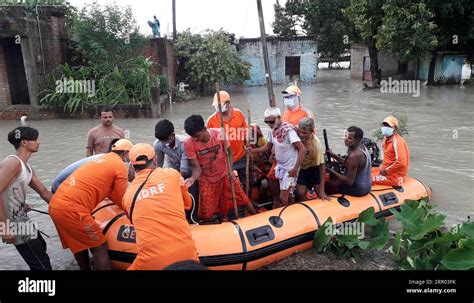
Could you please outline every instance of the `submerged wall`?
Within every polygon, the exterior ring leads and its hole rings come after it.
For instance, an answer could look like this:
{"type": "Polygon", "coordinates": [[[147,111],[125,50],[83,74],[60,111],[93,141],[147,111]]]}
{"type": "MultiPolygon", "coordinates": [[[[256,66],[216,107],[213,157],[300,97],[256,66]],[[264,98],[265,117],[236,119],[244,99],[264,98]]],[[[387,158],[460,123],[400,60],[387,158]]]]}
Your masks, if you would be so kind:
{"type": "Polygon", "coordinates": [[[35,9],[20,5],[16,6],[0,6],[0,105],[17,104],[25,104],[38,105],[37,94],[46,88],[46,76],[59,65],[66,62],[68,54],[65,26],[65,14],[63,8],[50,6],[39,6],[35,9]]]}
{"type": "MultiPolygon", "coordinates": [[[[272,79],[275,83],[287,83],[291,81],[296,80],[303,82],[314,82],[316,79],[318,60],[317,53],[317,42],[306,37],[291,40],[270,39],[267,41],[272,79]],[[300,62],[299,67],[299,75],[292,77],[286,75],[286,57],[299,57],[300,62]]],[[[244,83],[248,85],[262,85],[266,84],[265,70],[261,39],[257,38],[253,39],[240,39],[237,48],[240,58],[248,62],[252,65],[250,70],[251,78],[244,83]]]]}

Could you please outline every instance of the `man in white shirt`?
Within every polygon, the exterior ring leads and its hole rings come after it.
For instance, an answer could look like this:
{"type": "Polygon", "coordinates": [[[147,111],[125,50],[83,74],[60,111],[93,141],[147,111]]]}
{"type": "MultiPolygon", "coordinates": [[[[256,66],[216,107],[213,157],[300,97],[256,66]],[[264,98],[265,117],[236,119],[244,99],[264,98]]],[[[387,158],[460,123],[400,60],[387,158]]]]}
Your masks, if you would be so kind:
{"type": "MultiPolygon", "coordinates": [[[[264,121],[271,129],[267,137],[267,144],[259,148],[251,149],[251,153],[259,153],[271,151],[275,146],[275,153],[276,163],[275,173],[280,185],[280,202],[284,207],[294,202],[293,196],[291,194],[295,186],[299,170],[305,156],[306,150],[297,133],[295,127],[291,124],[286,122],[282,122],[281,117],[281,112],[279,108],[272,107],[265,109],[264,116],[264,121]]],[[[281,207],[274,202],[274,208],[281,207]]]]}

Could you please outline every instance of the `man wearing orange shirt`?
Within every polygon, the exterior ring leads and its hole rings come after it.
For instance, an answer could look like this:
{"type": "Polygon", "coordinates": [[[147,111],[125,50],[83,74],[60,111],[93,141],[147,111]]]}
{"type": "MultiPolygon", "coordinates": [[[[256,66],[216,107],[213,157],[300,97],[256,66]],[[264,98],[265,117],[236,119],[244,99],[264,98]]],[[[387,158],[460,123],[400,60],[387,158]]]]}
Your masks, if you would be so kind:
{"type": "Polygon", "coordinates": [[[288,122],[296,126],[297,126],[301,119],[308,117],[316,121],[312,112],[301,105],[301,90],[296,86],[289,86],[286,90],[282,92],[284,99],[284,104],[286,109],[282,115],[282,122],[288,122]]]}
{"type": "Polygon", "coordinates": [[[410,162],[410,155],[406,141],[398,134],[398,121],[394,116],[390,116],[384,119],[382,128],[381,129],[384,136],[382,143],[384,154],[383,164],[379,167],[372,168],[372,183],[375,185],[402,186],[405,178],[407,174],[410,162]]]}
{"type": "Polygon", "coordinates": [[[84,164],[78,168],[61,184],[52,198],[49,205],[49,213],[55,225],[64,248],[70,248],[81,270],[90,270],[88,250],[92,252],[95,270],[106,270],[111,269],[107,243],[101,229],[97,224],[91,214],[94,208],[107,197],[121,207],[122,198],[127,188],[127,167],[125,163],[132,144],[127,140],[120,140],[124,146],[117,146],[116,150],[112,151],[84,164]]]}
{"type": "Polygon", "coordinates": [[[185,216],[185,209],[192,208],[192,200],[182,177],[177,170],[158,167],[155,152],[152,146],[148,144],[136,144],[130,151],[130,160],[136,172],[136,177],[127,190],[123,198],[123,206],[136,230],[136,240],[138,251],[136,259],[128,269],[133,270],[160,270],[174,263],[188,260],[199,261],[194,241],[191,236],[190,229],[185,216]]]}
{"type": "MultiPolygon", "coordinates": [[[[232,154],[233,169],[237,171],[241,185],[244,185],[246,181],[246,154],[245,149],[247,128],[248,126],[246,122],[245,117],[240,110],[232,106],[230,102],[231,98],[228,92],[224,91],[219,91],[220,96],[224,125],[229,142],[230,150],[232,154]]],[[[218,102],[217,93],[216,93],[212,104],[215,108],[216,112],[209,117],[207,121],[207,128],[214,128],[221,129],[221,123],[220,114],[218,108],[218,102]]],[[[250,180],[250,184],[252,184],[252,180],[250,180]]],[[[253,174],[250,171],[250,176],[253,174]]]]}

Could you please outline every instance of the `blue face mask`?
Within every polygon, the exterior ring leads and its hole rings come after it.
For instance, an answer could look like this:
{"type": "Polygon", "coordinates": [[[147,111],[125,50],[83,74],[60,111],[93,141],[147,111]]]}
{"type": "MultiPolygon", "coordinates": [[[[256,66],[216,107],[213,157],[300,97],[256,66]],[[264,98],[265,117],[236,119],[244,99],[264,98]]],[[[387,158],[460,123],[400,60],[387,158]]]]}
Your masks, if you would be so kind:
{"type": "Polygon", "coordinates": [[[389,127],[383,126],[385,127],[381,127],[381,131],[384,136],[389,137],[393,135],[394,131],[394,129],[389,127]]]}

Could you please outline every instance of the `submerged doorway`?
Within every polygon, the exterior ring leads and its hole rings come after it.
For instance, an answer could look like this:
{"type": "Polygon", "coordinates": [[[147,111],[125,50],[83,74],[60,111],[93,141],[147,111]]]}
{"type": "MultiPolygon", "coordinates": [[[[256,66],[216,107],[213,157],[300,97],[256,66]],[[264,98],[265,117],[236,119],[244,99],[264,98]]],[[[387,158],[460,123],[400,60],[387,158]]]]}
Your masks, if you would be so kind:
{"type": "Polygon", "coordinates": [[[8,87],[10,92],[11,100],[11,104],[15,105],[22,104],[30,104],[30,100],[29,96],[28,87],[22,53],[21,44],[15,43],[15,38],[5,38],[0,40],[0,47],[3,53],[3,57],[0,57],[0,60],[4,60],[2,65],[6,67],[6,71],[7,79],[1,78],[0,81],[5,82],[0,84],[0,86],[8,87]]]}
{"type": "Polygon", "coordinates": [[[300,80],[300,56],[288,56],[290,57],[285,57],[285,72],[286,80],[289,81],[300,80]]]}

